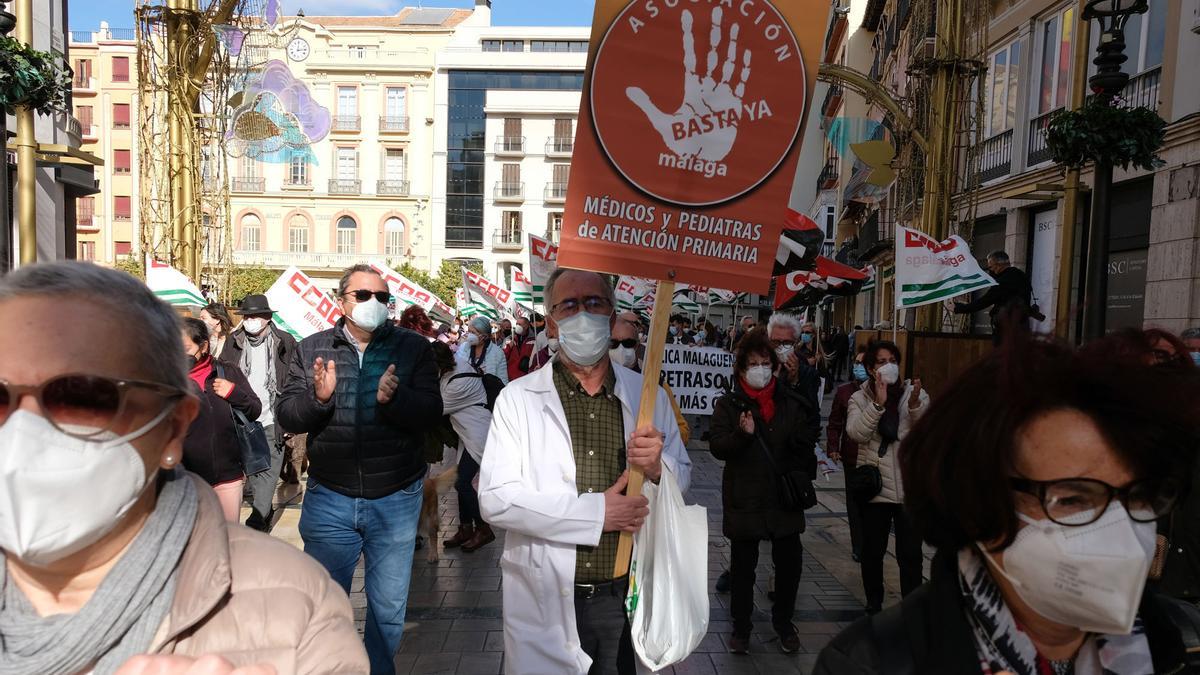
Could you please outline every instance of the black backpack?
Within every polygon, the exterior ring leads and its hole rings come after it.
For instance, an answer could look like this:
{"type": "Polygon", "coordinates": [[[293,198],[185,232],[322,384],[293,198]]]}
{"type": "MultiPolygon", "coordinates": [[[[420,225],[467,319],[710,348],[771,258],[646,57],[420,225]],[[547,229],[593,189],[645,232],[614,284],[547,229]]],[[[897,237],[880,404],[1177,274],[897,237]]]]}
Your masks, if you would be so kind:
{"type": "Polygon", "coordinates": [[[488,411],[493,411],[495,403],[501,391],[505,386],[504,382],[494,374],[486,373],[461,373],[453,376],[450,381],[452,382],[461,378],[481,378],[486,394],[487,401],[484,406],[488,411]]]}

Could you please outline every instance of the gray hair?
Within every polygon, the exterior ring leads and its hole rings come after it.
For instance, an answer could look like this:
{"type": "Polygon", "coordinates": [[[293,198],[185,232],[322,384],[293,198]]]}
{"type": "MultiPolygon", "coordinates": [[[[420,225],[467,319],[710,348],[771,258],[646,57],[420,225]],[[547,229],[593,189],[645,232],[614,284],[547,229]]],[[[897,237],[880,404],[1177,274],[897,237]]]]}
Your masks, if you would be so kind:
{"type": "Polygon", "coordinates": [[[375,275],[383,279],[382,275],[370,265],[360,263],[347,268],[344,272],[339,282],[338,289],[338,298],[345,296],[352,275],[359,273],[366,273],[375,275]]]}
{"type": "Polygon", "coordinates": [[[769,317],[768,326],[768,335],[777,327],[792,331],[794,336],[792,340],[799,340],[803,325],[796,316],[780,312],[776,312],[769,317]]]}
{"type": "Polygon", "coordinates": [[[1005,250],[997,250],[988,254],[987,259],[988,260],[998,264],[1010,264],[1010,257],[1005,250]]]}
{"type": "Polygon", "coordinates": [[[126,273],[84,262],[62,261],[24,266],[0,279],[0,302],[25,297],[51,297],[60,302],[66,297],[100,303],[119,318],[129,331],[137,333],[140,371],[146,374],[147,379],[182,390],[188,390],[188,377],[181,337],[181,322],[175,311],[160,299],[141,281],[126,273]]]}
{"type": "Polygon", "coordinates": [[[1181,340],[1193,340],[1200,339],[1200,327],[1194,327],[1184,330],[1180,335],[1181,340]]]}
{"type": "Polygon", "coordinates": [[[603,274],[570,268],[558,267],[550,276],[545,285],[544,291],[544,295],[547,314],[549,314],[554,302],[554,289],[559,279],[565,274],[569,272],[579,272],[587,274],[594,274],[601,279],[607,292],[607,298],[613,307],[614,312],[618,310],[613,286],[603,274]]]}

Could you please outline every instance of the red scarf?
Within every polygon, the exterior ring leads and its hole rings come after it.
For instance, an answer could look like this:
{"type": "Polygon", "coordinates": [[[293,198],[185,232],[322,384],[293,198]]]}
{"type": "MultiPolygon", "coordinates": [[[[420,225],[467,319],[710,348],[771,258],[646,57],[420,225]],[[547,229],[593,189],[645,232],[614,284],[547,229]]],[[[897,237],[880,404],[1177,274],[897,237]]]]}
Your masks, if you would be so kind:
{"type": "Polygon", "coordinates": [[[750,398],[756,402],[762,414],[763,419],[770,424],[775,414],[775,409],[774,394],[776,386],[776,378],[772,378],[765,388],[760,390],[756,390],[749,386],[743,377],[739,377],[739,382],[742,389],[750,398]]]}
{"type": "Polygon", "coordinates": [[[189,377],[196,382],[202,391],[206,391],[206,383],[213,370],[213,360],[211,356],[207,356],[196,363],[191,369],[189,373],[189,377]]]}

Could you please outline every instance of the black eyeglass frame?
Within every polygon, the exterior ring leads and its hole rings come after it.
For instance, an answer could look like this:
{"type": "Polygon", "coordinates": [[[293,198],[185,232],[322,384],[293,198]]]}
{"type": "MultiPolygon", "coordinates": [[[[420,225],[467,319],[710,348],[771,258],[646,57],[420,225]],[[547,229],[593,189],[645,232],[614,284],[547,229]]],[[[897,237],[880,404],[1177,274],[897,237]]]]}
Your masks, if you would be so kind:
{"type": "Polygon", "coordinates": [[[1118,488],[1098,479],[1079,477],[1040,481],[1019,477],[1009,477],[1009,483],[1014,490],[1037,498],[1046,517],[1054,523],[1069,527],[1078,527],[1090,525],[1099,520],[1107,510],[1114,498],[1118,498],[1133,521],[1141,523],[1155,522],[1169,515],[1175,507],[1180,496],[1177,484],[1169,479],[1152,478],[1136,480],[1123,487],[1118,488]],[[1103,508],[1095,508],[1091,520],[1064,522],[1055,518],[1046,502],[1048,491],[1055,486],[1064,483],[1086,483],[1103,487],[1107,493],[1103,508]],[[1156,488],[1147,503],[1152,505],[1160,498],[1163,491],[1174,487],[1174,494],[1169,495],[1167,503],[1161,504],[1157,510],[1150,510],[1154,515],[1150,519],[1138,517],[1139,509],[1130,509],[1129,502],[1134,490],[1148,486],[1156,488]]]}

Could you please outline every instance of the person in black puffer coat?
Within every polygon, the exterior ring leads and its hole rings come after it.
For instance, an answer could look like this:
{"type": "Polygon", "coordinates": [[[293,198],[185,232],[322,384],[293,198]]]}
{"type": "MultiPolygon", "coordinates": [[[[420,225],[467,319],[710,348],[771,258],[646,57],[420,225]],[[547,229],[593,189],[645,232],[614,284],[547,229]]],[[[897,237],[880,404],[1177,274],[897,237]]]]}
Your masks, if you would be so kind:
{"type": "Polygon", "coordinates": [[[442,410],[438,369],[427,338],[387,321],[388,286],[371,266],[361,265],[350,268],[340,281],[338,302],[344,314],[334,328],[311,335],[299,344],[290,365],[286,384],[276,401],[277,423],[293,433],[308,433],[309,478],[299,528],[307,552],[323,564],[348,593],[360,555],[366,555],[365,588],[368,606],[365,634],[372,673],[394,673],[393,657],[402,637],[414,547],[422,498],[422,480],[427,470],[423,452],[423,433],[441,422],[442,410]]]}
{"type": "Polygon", "coordinates": [[[709,448],[715,458],[725,461],[723,480],[723,534],[731,540],[731,611],[734,632],[729,643],[731,653],[747,654],[752,625],[753,591],[760,541],[771,541],[777,578],[772,614],[781,649],[787,654],[799,649],[799,639],[792,621],[802,564],[802,549],[799,535],[806,529],[803,508],[786,508],[781,501],[781,474],[801,470],[811,479],[816,474],[815,435],[809,421],[814,412],[801,395],[775,378],[781,365],[763,329],[756,329],[747,334],[738,345],[733,389],[715,403],[709,448]],[[765,456],[768,448],[773,462],[765,456]]]}
{"type": "Polygon", "coordinates": [[[184,349],[191,360],[189,375],[195,387],[192,393],[198,397],[200,403],[198,415],[189,428],[183,447],[183,466],[204,479],[216,491],[228,522],[238,522],[245,474],[241,447],[234,424],[233,409],[237,410],[253,420],[261,413],[261,402],[237,366],[214,359],[209,352],[210,343],[207,326],[199,319],[187,318],[183,320],[182,336],[184,349]]]}

